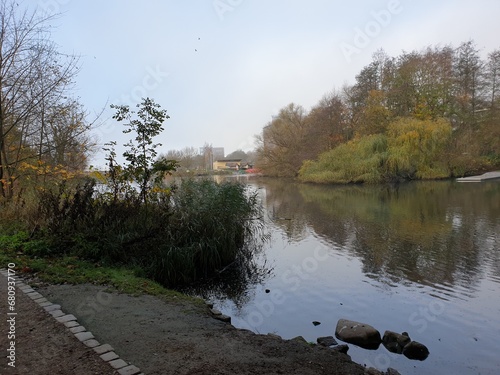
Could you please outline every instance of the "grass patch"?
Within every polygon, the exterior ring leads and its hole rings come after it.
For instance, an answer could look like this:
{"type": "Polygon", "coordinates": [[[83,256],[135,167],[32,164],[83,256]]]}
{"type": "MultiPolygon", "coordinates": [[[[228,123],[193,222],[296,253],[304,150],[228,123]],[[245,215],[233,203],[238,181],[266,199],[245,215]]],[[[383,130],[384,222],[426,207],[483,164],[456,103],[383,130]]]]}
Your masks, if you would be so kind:
{"type": "MultiPolygon", "coordinates": [[[[3,267],[10,263],[15,263],[16,274],[22,277],[29,276],[34,276],[41,281],[51,284],[80,284],[89,283],[110,286],[121,292],[133,295],[146,294],[165,297],[170,300],[185,300],[203,304],[201,300],[164,287],[158,283],[147,278],[136,275],[142,271],[127,267],[115,267],[101,264],[81,259],[75,256],[65,256],[61,258],[44,258],[32,257],[22,252],[0,247],[0,263],[3,267]]],[[[2,236],[4,240],[6,236],[2,236]]]]}

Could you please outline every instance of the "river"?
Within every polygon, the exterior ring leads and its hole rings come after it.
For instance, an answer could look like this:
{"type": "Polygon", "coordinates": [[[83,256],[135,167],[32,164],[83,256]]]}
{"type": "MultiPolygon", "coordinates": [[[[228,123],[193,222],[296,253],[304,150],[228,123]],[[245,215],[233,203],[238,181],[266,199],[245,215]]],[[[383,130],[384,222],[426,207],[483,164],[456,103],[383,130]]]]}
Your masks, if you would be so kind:
{"type": "Polygon", "coordinates": [[[404,374],[500,374],[500,180],[478,183],[459,183],[452,181],[413,182],[396,185],[359,186],[320,186],[297,183],[291,180],[251,177],[245,180],[261,197],[270,238],[256,258],[256,262],[266,271],[260,281],[242,286],[228,286],[225,293],[206,291],[202,294],[225,314],[231,316],[233,325],[263,334],[274,333],[288,339],[299,335],[312,342],[321,336],[334,336],[337,319],[345,318],[373,325],[383,335],[384,331],[408,332],[411,338],[427,346],[431,355],[424,361],[411,360],[402,355],[390,353],[382,344],[377,350],[366,350],[350,344],[349,354],[355,362],[383,370],[392,367],[404,374]]]}

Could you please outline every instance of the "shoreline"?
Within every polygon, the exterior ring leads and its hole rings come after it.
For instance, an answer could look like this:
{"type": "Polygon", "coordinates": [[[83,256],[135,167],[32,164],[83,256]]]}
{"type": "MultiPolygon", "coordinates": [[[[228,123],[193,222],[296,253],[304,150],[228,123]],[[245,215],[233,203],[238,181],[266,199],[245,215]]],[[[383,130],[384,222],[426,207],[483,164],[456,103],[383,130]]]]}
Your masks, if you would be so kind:
{"type": "MultiPolygon", "coordinates": [[[[49,301],[54,305],[60,306],[61,316],[71,316],[92,335],[93,344],[108,343],[113,350],[104,358],[123,359],[120,365],[129,366],[126,374],[142,374],[261,374],[344,374],[349,375],[384,374],[374,369],[367,369],[351,360],[349,356],[331,349],[295,340],[285,340],[275,335],[259,335],[247,330],[239,329],[215,317],[208,304],[203,305],[177,296],[154,296],[143,294],[136,296],[120,292],[107,286],[90,284],[60,285],[42,283],[35,280],[29,280],[23,284],[32,285],[34,296],[49,301]]],[[[60,326],[63,331],[76,327],[64,327],[63,322],[60,326]]],[[[89,348],[79,342],[82,352],[89,348]]],[[[55,319],[47,313],[45,319],[55,319]]],[[[394,375],[398,372],[387,372],[394,375]]]]}

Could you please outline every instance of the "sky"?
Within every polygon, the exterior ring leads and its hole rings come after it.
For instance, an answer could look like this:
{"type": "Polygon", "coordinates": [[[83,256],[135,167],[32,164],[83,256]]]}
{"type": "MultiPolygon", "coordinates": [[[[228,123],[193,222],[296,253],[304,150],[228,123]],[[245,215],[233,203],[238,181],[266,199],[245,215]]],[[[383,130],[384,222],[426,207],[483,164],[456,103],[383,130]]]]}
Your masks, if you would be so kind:
{"type": "MultiPolygon", "coordinates": [[[[60,52],[79,55],[81,70],[75,80],[74,92],[89,113],[89,120],[102,111],[99,121],[101,125],[92,132],[101,148],[104,143],[114,140],[120,145],[127,142],[130,136],[122,133],[124,126],[112,119],[113,111],[109,104],[126,104],[134,107],[144,97],[151,97],[171,116],[164,124],[165,131],[157,138],[162,144],[160,152],[187,147],[201,147],[206,143],[225,148],[226,154],[239,149],[246,151],[254,149],[254,138],[280,109],[293,102],[309,110],[326,94],[354,82],[356,74],[371,62],[373,53],[382,48],[391,56],[432,46],[457,45],[473,39],[483,56],[500,47],[498,16],[500,12],[500,1],[496,0],[254,0],[27,0],[21,5],[36,7],[40,12],[61,14],[53,21],[51,38],[58,46],[60,52]]],[[[90,161],[95,166],[104,166],[104,152],[98,151],[90,161]]]]}

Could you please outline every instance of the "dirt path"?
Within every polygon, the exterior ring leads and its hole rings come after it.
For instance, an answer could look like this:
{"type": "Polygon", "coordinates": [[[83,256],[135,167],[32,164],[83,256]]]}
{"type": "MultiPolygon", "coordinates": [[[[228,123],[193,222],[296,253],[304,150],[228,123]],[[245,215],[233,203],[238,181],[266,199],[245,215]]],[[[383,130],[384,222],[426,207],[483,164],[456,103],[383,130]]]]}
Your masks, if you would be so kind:
{"type": "MultiPolygon", "coordinates": [[[[363,367],[350,361],[348,356],[326,348],[312,347],[307,344],[254,333],[237,329],[227,323],[214,319],[206,306],[186,301],[164,299],[147,295],[135,296],[117,293],[102,286],[85,285],[53,285],[34,288],[51,302],[59,304],[64,312],[75,315],[79,323],[92,332],[99,342],[111,344],[122,359],[138,367],[145,375],[188,374],[298,374],[302,375],[335,374],[361,375],[366,373],[363,367]]],[[[111,374],[116,373],[98,355],[78,341],[65,327],[19,291],[17,302],[19,317],[16,335],[17,366],[14,372],[8,367],[4,358],[0,366],[1,374],[111,374]]],[[[7,343],[5,319],[6,293],[6,278],[1,276],[2,335],[0,343],[3,351],[7,343]]]]}
{"type": "Polygon", "coordinates": [[[8,316],[7,291],[7,278],[0,274],[0,346],[2,354],[0,361],[0,375],[23,375],[27,374],[40,375],[88,375],[92,374],[99,375],[118,374],[106,363],[91,349],[84,346],[63,324],[59,323],[41,307],[17,288],[15,296],[15,311],[17,315],[8,316]],[[6,353],[10,353],[11,341],[15,343],[15,363],[8,359],[6,353]],[[15,324],[11,327],[7,320],[14,317],[15,324]],[[8,338],[8,333],[16,335],[8,338]],[[12,363],[15,367],[8,365],[12,363]]]}

